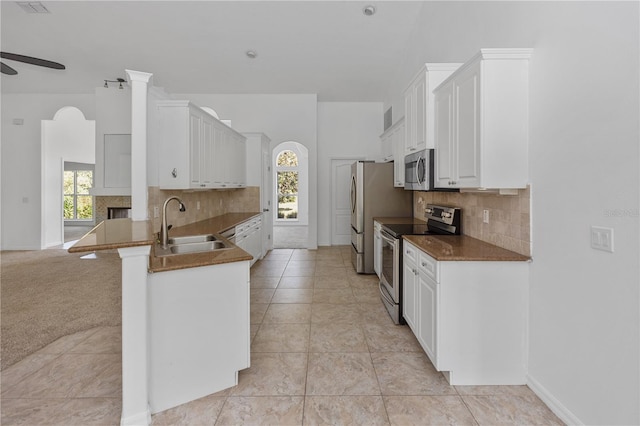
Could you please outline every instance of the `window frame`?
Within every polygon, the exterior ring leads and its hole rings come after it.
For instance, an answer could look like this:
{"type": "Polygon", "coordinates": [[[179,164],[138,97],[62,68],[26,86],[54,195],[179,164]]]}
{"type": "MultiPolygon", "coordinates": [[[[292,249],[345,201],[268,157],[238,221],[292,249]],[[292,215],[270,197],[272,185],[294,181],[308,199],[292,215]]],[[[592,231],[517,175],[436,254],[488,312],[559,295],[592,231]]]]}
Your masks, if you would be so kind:
{"type": "Polygon", "coordinates": [[[70,168],[63,171],[64,175],[68,172],[73,174],[73,193],[66,193],[64,186],[65,177],[63,175],[62,202],[62,215],[65,224],[87,224],[95,222],[95,197],[89,193],[86,194],[78,192],[78,172],[87,172],[91,173],[92,187],[95,176],[95,171],[90,169],[76,168],[70,168]],[[83,197],[91,197],[91,218],[78,218],[78,196],[83,197]],[[64,211],[64,202],[66,197],[71,196],[73,201],[73,218],[66,218],[64,211]]]}
{"type": "Polygon", "coordinates": [[[299,195],[300,174],[299,161],[299,155],[290,149],[285,148],[276,155],[276,167],[275,174],[276,180],[275,184],[276,188],[276,214],[274,219],[278,222],[285,222],[287,223],[296,222],[300,221],[299,216],[300,212],[299,205],[300,196],[299,195]],[[298,191],[294,193],[281,193],[278,181],[279,172],[295,172],[296,174],[298,191]],[[297,209],[295,218],[279,217],[280,204],[279,200],[281,196],[295,196],[297,209]],[[290,152],[296,157],[296,166],[282,165],[278,165],[278,160],[283,153],[290,152]]]}

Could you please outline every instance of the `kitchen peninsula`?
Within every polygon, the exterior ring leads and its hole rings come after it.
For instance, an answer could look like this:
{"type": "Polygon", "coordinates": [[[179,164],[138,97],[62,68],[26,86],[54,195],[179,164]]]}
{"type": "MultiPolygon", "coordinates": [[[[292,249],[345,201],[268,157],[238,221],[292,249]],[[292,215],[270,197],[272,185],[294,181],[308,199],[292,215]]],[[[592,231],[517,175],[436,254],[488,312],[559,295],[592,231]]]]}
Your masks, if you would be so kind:
{"type": "Polygon", "coordinates": [[[149,221],[133,221],[128,218],[103,221],[68,250],[72,253],[117,249],[122,261],[122,379],[123,393],[122,424],[150,424],[150,415],[236,385],[238,371],[250,366],[249,341],[249,266],[253,257],[218,234],[223,231],[255,217],[261,213],[230,213],[172,229],[171,237],[210,233],[227,244],[228,248],[214,251],[159,257],[155,256],[156,235],[149,221]]]}

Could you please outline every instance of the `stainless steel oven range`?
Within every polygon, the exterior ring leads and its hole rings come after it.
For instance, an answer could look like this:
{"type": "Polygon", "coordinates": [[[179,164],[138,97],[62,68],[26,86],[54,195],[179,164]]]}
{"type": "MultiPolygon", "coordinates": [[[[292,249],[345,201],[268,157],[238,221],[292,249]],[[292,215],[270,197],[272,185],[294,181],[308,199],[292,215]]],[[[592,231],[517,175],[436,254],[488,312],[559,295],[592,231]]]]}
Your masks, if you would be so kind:
{"type": "Polygon", "coordinates": [[[383,224],[381,232],[382,246],[380,282],[379,286],[382,300],[387,310],[391,316],[395,324],[404,324],[405,322],[402,316],[402,266],[403,262],[402,253],[402,235],[459,235],[461,231],[461,212],[459,208],[439,206],[428,203],[425,212],[427,220],[427,224],[383,224]]]}

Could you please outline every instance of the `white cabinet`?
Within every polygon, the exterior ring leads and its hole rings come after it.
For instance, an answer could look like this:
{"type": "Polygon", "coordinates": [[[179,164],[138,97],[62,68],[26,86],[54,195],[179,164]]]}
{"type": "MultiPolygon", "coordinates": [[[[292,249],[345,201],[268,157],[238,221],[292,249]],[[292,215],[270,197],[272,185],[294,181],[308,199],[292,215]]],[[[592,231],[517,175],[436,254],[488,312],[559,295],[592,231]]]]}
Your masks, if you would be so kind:
{"type": "Polygon", "coordinates": [[[404,151],[405,155],[421,150],[434,147],[434,123],[433,89],[438,85],[460,66],[460,64],[443,63],[439,64],[428,63],[420,69],[407,88],[404,93],[405,105],[405,126],[404,151]]]}
{"type": "Polygon", "coordinates": [[[382,149],[382,157],[383,155],[382,162],[389,162],[394,160],[393,140],[391,128],[386,131],[380,136],[382,149]]]}
{"type": "Polygon", "coordinates": [[[159,185],[161,189],[197,189],[220,188],[237,188],[246,186],[246,171],[245,138],[205,111],[188,101],[161,101],[157,103],[161,138],[159,146],[159,185]]]}
{"type": "Polygon", "coordinates": [[[444,372],[451,385],[513,385],[526,383],[526,312],[528,288],[528,263],[517,261],[437,261],[414,245],[405,240],[403,246],[403,316],[436,369],[444,372]]]}
{"type": "Polygon", "coordinates": [[[436,151],[435,186],[442,188],[487,188],[504,189],[526,188],[529,179],[528,166],[528,103],[528,65],[532,49],[483,49],[477,55],[451,75],[447,80],[434,90],[435,102],[435,147],[436,151]]]}
{"type": "Polygon", "coordinates": [[[148,373],[149,405],[153,414],[237,385],[238,372],[250,366],[249,262],[243,261],[147,274],[148,312],[148,373]]]}
{"type": "Polygon", "coordinates": [[[420,307],[417,317],[417,328],[418,332],[417,337],[430,359],[435,359],[437,365],[437,342],[438,332],[437,328],[438,306],[438,298],[439,294],[436,279],[435,269],[437,264],[434,259],[420,251],[418,259],[418,278],[416,288],[416,307],[420,307]]]}
{"type": "Polygon", "coordinates": [[[382,144],[383,158],[383,162],[394,161],[394,187],[404,187],[404,166],[405,144],[405,121],[404,117],[395,123],[380,136],[382,144]]]}
{"type": "Polygon", "coordinates": [[[252,265],[257,261],[262,258],[264,254],[262,250],[262,219],[261,215],[259,216],[244,222],[235,227],[235,234],[234,241],[236,245],[253,256],[253,258],[250,263],[252,265]]]}
{"type": "Polygon", "coordinates": [[[417,334],[417,310],[417,281],[418,277],[417,260],[417,249],[409,243],[403,242],[403,293],[402,314],[405,320],[416,336],[417,334]]]}
{"type": "Polygon", "coordinates": [[[243,135],[238,134],[223,123],[217,121],[214,132],[215,136],[215,144],[213,160],[213,180],[215,188],[235,188],[246,187],[246,139],[243,135]]]}
{"type": "Polygon", "coordinates": [[[374,271],[379,279],[381,275],[381,269],[382,241],[380,233],[381,233],[381,225],[378,221],[374,221],[374,271]]]}

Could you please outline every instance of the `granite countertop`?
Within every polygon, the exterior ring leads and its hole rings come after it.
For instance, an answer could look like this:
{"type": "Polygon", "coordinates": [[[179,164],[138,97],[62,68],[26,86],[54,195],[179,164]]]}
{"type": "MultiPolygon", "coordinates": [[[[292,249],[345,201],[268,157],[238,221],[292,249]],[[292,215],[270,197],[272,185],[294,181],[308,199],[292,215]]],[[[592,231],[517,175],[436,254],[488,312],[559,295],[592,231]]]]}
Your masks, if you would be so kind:
{"type": "Polygon", "coordinates": [[[423,225],[427,223],[426,221],[422,220],[412,217],[374,217],[373,220],[383,225],[388,224],[404,224],[419,225],[423,225]]]}
{"type": "Polygon", "coordinates": [[[139,246],[151,245],[155,243],[155,236],[150,221],[133,221],[130,219],[125,218],[123,219],[117,219],[105,220],[96,226],[71,247],[67,251],[71,253],[90,252],[92,251],[114,249],[139,246]]]}
{"type": "Polygon", "coordinates": [[[405,235],[403,238],[415,245],[429,255],[439,261],[530,261],[530,257],[519,254],[465,235],[405,235]]]}
{"type": "MultiPolygon", "coordinates": [[[[154,256],[157,234],[152,228],[151,221],[133,221],[129,219],[112,219],[101,222],[68,250],[71,253],[75,253],[151,245],[152,249],[149,258],[149,272],[158,272],[241,261],[251,260],[252,256],[231,243],[229,243],[233,248],[225,250],[160,257],[154,256]]],[[[246,213],[230,213],[171,229],[170,236],[182,236],[212,233],[218,234],[260,214],[259,212],[248,212],[246,213]]],[[[224,240],[223,236],[217,235],[217,237],[224,240]]]]}

